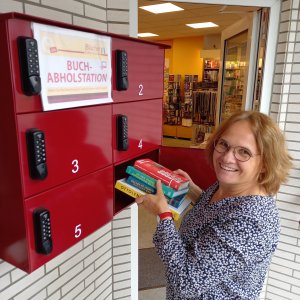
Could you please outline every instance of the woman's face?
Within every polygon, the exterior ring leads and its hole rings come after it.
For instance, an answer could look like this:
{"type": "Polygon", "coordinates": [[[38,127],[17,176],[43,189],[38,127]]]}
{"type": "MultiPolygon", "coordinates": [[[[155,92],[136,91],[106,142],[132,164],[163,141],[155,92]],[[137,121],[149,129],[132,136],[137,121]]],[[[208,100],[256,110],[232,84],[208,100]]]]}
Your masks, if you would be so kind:
{"type": "Polygon", "coordinates": [[[235,185],[241,187],[249,188],[256,187],[258,184],[257,179],[261,169],[261,155],[253,155],[249,160],[242,162],[236,159],[233,147],[239,146],[245,148],[243,151],[246,150],[253,154],[259,154],[254,135],[251,129],[250,122],[242,120],[244,121],[239,121],[230,126],[220,137],[221,141],[230,146],[229,150],[223,153],[220,153],[214,150],[213,157],[213,164],[217,178],[220,184],[233,187],[235,185]]]}

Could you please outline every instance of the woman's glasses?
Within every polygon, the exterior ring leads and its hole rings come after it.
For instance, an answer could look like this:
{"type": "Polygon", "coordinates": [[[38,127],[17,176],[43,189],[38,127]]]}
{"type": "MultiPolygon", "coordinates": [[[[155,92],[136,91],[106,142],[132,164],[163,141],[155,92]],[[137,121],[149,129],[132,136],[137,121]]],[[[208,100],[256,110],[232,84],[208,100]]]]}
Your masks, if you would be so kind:
{"type": "Polygon", "coordinates": [[[254,154],[248,149],[241,146],[236,146],[234,147],[229,145],[227,141],[223,139],[219,139],[214,141],[214,148],[217,152],[222,153],[228,152],[232,147],[234,156],[238,161],[245,162],[247,161],[252,157],[260,154],[254,154]]]}

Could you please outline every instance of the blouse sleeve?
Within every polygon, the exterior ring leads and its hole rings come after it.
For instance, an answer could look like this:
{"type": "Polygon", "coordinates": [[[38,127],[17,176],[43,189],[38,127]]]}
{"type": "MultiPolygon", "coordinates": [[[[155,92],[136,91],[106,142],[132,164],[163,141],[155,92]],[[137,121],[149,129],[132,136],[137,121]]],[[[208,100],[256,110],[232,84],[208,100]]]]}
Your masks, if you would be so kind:
{"type": "Polygon", "coordinates": [[[262,260],[265,255],[267,242],[262,228],[255,219],[243,217],[243,220],[236,218],[230,218],[223,222],[219,222],[206,227],[200,232],[198,237],[189,245],[185,244],[178,233],[172,220],[165,220],[158,224],[153,240],[158,254],[164,263],[169,282],[172,282],[177,294],[183,298],[199,296],[222,281],[231,280],[237,274],[245,270],[254,263],[262,260]]]}

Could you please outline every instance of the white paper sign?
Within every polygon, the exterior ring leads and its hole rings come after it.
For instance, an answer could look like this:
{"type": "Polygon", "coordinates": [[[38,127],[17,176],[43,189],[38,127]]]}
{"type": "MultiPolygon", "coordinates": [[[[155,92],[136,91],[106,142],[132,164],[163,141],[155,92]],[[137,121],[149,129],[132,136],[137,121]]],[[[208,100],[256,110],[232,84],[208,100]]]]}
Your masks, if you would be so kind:
{"type": "Polygon", "coordinates": [[[44,111],[107,103],[112,102],[111,93],[111,37],[67,29],[35,23],[33,23],[33,29],[34,37],[38,43],[38,49],[41,79],[42,89],[41,96],[44,111]]]}

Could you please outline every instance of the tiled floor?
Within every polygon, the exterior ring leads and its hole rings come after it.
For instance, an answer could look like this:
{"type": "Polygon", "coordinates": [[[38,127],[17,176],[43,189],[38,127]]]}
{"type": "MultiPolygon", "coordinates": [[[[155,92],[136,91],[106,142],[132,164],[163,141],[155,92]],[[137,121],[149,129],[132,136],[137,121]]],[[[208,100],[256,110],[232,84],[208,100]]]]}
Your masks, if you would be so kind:
{"type": "Polygon", "coordinates": [[[139,299],[137,300],[165,300],[166,298],[166,290],[163,286],[163,288],[151,289],[140,291],[139,292],[139,299]]]}
{"type": "MultiPolygon", "coordinates": [[[[150,248],[154,246],[152,242],[152,237],[156,227],[156,221],[157,223],[156,217],[151,215],[141,208],[139,206],[139,249],[150,248]]],[[[164,300],[165,298],[165,288],[163,287],[164,288],[159,288],[143,290],[139,291],[139,299],[137,300],[164,300]]]]}

